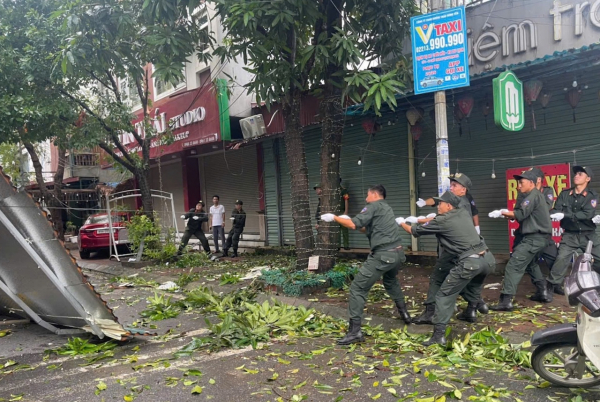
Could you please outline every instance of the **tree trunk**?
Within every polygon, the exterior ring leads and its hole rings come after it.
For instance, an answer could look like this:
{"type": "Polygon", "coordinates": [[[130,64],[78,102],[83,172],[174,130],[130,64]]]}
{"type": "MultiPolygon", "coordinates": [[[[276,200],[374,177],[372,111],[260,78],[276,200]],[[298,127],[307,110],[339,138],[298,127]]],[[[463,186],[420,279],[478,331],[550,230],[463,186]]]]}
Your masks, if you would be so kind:
{"type": "Polygon", "coordinates": [[[300,117],[300,92],[295,90],[291,97],[291,101],[282,107],[282,111],[285,122],[285,140],[287,157],[291,180],[291,203],[296,242],[297,270],[308,269],[308,258],[313,254],[314,244],[309,197],[308,167],[306,162],[300,117]]]}
{"type": "Polygon", "coordinates": [[[62,185],[66,160],[66,150],[60,147],[58,149],[58,167],[54,177],[54,189],[52,192],[46,187],[43,175],[43,168],[33,144],[25,141],[23,143],[31,158],[34,168],[37,182],[42,196],[51,213],[52,223],[57,236],[60,240],[64,240],[64,226],[62,216],[62,211],[65,207],[62,201],[62,185]]]}
{"type": "MultiPolygon", "coordinates": [[[[331,92],[327,93],[320,106],[320,115],[323,116],[322,125],[321,166],[321,184],[322,188],[321,205],[322,213],[332,213],[336,215],[340,214],[341,197],[340,190],[340,159],[342,138],[344,126],[344,119],[340,96],[331,92]]],[[[340,225],[334,222],[330,223],[322,222],[319,226],[317,237],[317,253],[320,257],[319,266],[319,271],[327,271],[333,268],[340,243],[340,225]]]]}
{"type": "Polygon", "coordinates": [[[151,219],[154,220],[153,209],[153,202],[151,193],[150,180],[150,172],[149,168],[144,168],[142,169],[136,169],[135,175],[138,182],[138,185],[140,190],[143,213],[151,219]]]}

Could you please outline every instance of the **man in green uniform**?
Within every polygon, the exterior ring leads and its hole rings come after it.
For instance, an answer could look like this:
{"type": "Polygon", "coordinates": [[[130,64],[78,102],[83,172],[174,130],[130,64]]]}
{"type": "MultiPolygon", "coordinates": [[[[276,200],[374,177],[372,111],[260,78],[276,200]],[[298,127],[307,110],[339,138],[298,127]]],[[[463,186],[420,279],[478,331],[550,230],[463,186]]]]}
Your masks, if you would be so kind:
{"type": "MultiPolygon", "coordinates": [[[[340,196],[341,202],[340,209],[339,213],[343,215],[348,215],[349,200],[349,195],[347,189],[342,186],[342,178],[340,178],[340,196]]],[[[340,230],[341,232],[341,243],[344,249],[349,250],[349,231],[347,227],[341,226],[340,230]]]]}
{"type": "MultiPolygon", "coordinates": [[[[538,258],[535,258],[528,266],[525,272],[531,276],[532,283],[536,286],[536,293],[529,298],[533,301],[547,303],[552,301],[552,294],[549,295],[546,286],[546,282],[538,263],[538,258]]],[[[540,168],[534,167],[530,169],[537,177],[535,186],[543,195],[549,210],[553,209],[554,201],[554,190],[548,186],[543,186],[545,175],[540,168]]],[[[557,249],[551,234],[548,238],[548,244],[545,249],[541,252],[540,256],[545,260],[549,269],[551,269],[556,258],[557,249]]],[[[520,225],[514,232],[515,238],[513,244],[513,249],[520,243],[523,238],[520,225]]],[[[526,196],[521,192],[520,184],[517,187],[518,192],[515,204],[519,206],[526,196]]]]}
{"type": "Polygon", "coordinates": [[[575,186],[561,192],[556,202],[551,216],[553,220],[559,220],[561,227],[564,231],[558,250],[558,256],[548,279],[548,287],[550,292],[557,287],[562,290],[562,285],[570,261],[575,251],[583,253],[590,239],[593,243],[592,254],[594,258],[593,269],[600,273],[600,242],[595,232],[596,226],[593,220],[598,200],[598,194],[588,186],[593,176],[592,170],[588,167],[580,166],[573,166],[574,175],[573,180],[575,186]]]}
{"type": "Polygon", "coordinates": [[[451,262],[453,266],[435,295],[435,313],[433,317],[434,331],[433,336],[423,344],[428,347],[433,344],[445,344],[446,340],[444,336],[447,324],[450,320],[459,294],[467,300],[469,306],[457,318],[475,323],[477,305],[481,297],[481,292],[484,280],[493,269],[495,265],[495,259],[483,240],[476,231],[471,218],[467,210],[458,207],[460,203],[460,198],[448,191],[440,197],[435,198],[438,203],[438,215],[428,222],[415,226],[411,226],[403,222],[401,217],[397,220],[406,232],[416,237],[424,235],[436,235],[441,247],[448,255],[452,256],[451,262]]]}
{"type": "MultiPolygon", "coordinates": [[[[445,278],[454,267],[453,258],[450,254],[445,251],[440,243],[438,250],[438,259],[430,276],[430,281],[426,300],[424,303],[426,310],[412,321],[416,324],[433,324],[433,318],[435,311],[435,299],[438,291],[444,282],[445,278]]],[[[474,201],[470,202],[466,192],[471,189],[472,183],[469,177],[462,173],[458,173],[449,177],[451,183],[450,192],[459,198],[459,204],[457,207],[466,211],[473,220],[472,212],[478,213],[474,201]]],[[[418,207],[439,205],[435,198],[430,198],[426,200],[420,198],[417,202],[418,207]]],[[[483,314],[487,314],[490,311],[484,301],[480,300],[478,303],[478,311],[483,314]]],[[[424,223],[433,218],[419,219],[415,220],[408,217],[406,223],[424,223]]],[[[479,225],[475,226],[476,222],[471,220],[478,234],[479,232],[479,225]]],[[[479,222],[477,216],[477,224],[479,222]]]]}
{"type": "Polygon", "coordinates": [[[204,205],[203,201],[199,201],[194,209],[192,209],[186,214],[181,216],[181,219],[187,219],[188,221],[181,243],[178,250],[178,255],[181,255],[183,250],[187,245],[192,235],[198,238],[205,252],[210,254],[210,248],[207,240],[202,230],[202,223],[208,221],[208,214],[203,209],[204,205]]]}
{"type": "Polygon", "coordinates": [[[492,218],[506,217],[510,219],[516,219],[521,227],[522,239],[513,252],[505,269],[505,274],[499,304],[489,307],[496,311],[512,311],[513,307],[512,300],[522,277],[532,262],[536,261],[540,254],[548,244],[548,236],[552,234],[552,229],[549,212],[545,198],[535,186],[538,176],[532,170],[528,170],[519,175],[513,176],[518,180],[524,200],[515,205],[513,212],[506,209],[493,211],[488,215],[492,218]]]}
{"type": "Polygon", "coordinates": [[[410,324],[411,318],[407,310],[403,294],[397,278],[397,273],[406,259],[401,242],[401,232],[399,227],[396,223],[392,208],[385,202],[386,190],[381,184],[369,187],[366,199],[367,204],[358,215],[350,219],[336,216],[332,214],[323,214],[320,219],[326,222],[334,222],[353,230],[358,229],[365,233],[369,240],[371,252],[355,277],[350,287],[349,308],[349,330],[345,337],[339,340],[337,344],[344,345],[365,341],[361,330],[361,319],[369,291],[376,281],[383,277],[383,285],[395,304],[401,317],[406,324],[410,324]]]}
{"type": "Polygon", "coordinates": [[[223,250],[223,256],[227,258],[229,248],[232,247],[233,251],[232,258],[237,258],[238,256],[237,252],[238,248],[239,240],[245,226],[246,218],[246,214],[243,208],[243,201],[237,199],[235,203],[235,208],[232,212],[230,219],[233,221],[232,227],[229,233],[225,244],[223,250]]]}

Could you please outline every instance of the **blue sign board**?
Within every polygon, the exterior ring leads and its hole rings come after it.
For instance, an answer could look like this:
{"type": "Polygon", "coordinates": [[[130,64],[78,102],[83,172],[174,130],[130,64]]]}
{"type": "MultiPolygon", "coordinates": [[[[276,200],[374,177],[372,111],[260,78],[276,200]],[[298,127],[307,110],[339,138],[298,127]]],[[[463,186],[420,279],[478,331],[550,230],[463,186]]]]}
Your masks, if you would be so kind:
{"type": "Polygon", "coordinates": [[[469,73],[465,10],[463,6],[410,18],[414,81],[414,92],[418,94],[445,90],[459,87],[470,86],[469,73]]]}

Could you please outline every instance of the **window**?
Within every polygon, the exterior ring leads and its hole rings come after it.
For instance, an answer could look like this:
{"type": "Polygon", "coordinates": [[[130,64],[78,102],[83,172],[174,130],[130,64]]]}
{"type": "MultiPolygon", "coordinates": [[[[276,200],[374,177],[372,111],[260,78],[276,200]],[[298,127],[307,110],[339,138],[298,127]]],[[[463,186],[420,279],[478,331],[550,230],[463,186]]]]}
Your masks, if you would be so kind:
{"type": "Polygon", "coordinates": [[[135,83],[130,77],[119,79],[119,85],[121,94],[121,98],[123,102],[127,105],[131,106],[133,110],[141,107],[141,102],[135,83]]]}
{"type": "Polygon", "coordinates": [[[160,79],[156,78],[153,79],[154,85],[154,100],[160,99],[186,86],[185,75],[185,67],[183,71],[184,78],[174,84],[170,82],[166,82],[160,79]]]}
{"type": "Polygon", "coordinates": [[[201,31],[201,42],[200,47],[202,52],[206,53],[210,51],[209,33],[210,23],[207,10],[206,3],[203,1],[200,6],[195,9],[192,14],[198,19],[198,24],[201,31]]]}

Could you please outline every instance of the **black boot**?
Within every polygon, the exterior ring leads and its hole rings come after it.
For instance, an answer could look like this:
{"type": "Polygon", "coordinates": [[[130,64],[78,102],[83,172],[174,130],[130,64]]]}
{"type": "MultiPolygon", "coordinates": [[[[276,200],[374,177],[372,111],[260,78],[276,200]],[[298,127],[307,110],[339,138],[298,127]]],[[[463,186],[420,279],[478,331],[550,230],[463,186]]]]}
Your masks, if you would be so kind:
{"type": "Polygon", "coordinates": [[[237,250],[234,250],[232,255],[231,258],[236,258],[238,257],[237,250]]]}
{"type": "Polygon", "coordinates": [[[364,342],[365,339],[361,331],[361,323],[360,319],[351,319],[349,322],[349,329],[347,334],[343,338],[338,340],[337,343],[339,345],[348,345],[353,343],[364,342]]]}
{"type": "Polygon", "coordinates": [[[553,285],[544,281],[540,281],[535,283],[536,289],[536,293],[529,298],[533,301],[547,303],[552,301],[552,297],[553,285]]]}
{"type": "Polygon", "coordinates": [[[489,308],[487,304],[485,303],[483,299],[480,299],[477,303],[476,307],[480,314],[488,314],[489,312],[489,308]]]}
{"type": "Polygon", "coordinates": [[[564,296],[565,294],[563,286],[558,284],[554,284],[552,289],[553,293],[564,296]]]}
{"type": "Polygon", "coordinates": [[[427,347],[432,345],[437,344],[444,346],[446,345],[446,337],[445,339],[446,325],[444,324],[437,324],[434,326],[434,330],[433,334],[430,339],[424,342],[423,345],[427,347]]]}
{"type": "Polygon", "coordinates": [[[477,309],[478,303],[469,303],[466,309],[459,313],[456,318],[459,320],[474,323],[477,321],[477,309]]]}
{"type": "Polygon", "coordinates": [[[228,257],[228,249],[225,249],[224,247],[223,252],[223,257],[228,257]]]}
{"type": "Polygon", "coordinates": [[[434,325],[433,324],[432,320],[435,312],[435,304],[428,304],[426,305],[425,306],[425,310],[421,315],[417,317],[412,321],[414,324],[421,325],[425,324],[432,325],[434,325]]]}
{"type": "Polygon", "coordinates": [[[499,303],[496,305],[492,305],[489,309],[496,311],[512,311],[514,307],[512,303],[512,295],[506,294],[501,294],[500,297],[499,303]]]}
{"type": "Polygon", "coordinates": [[[401,300],[403,301],[394,301],[401,319],[405,322],[406,326],[407,325],[411,324],[412,320],[412,319],[406,307],[405,301],[401,300]]]}

